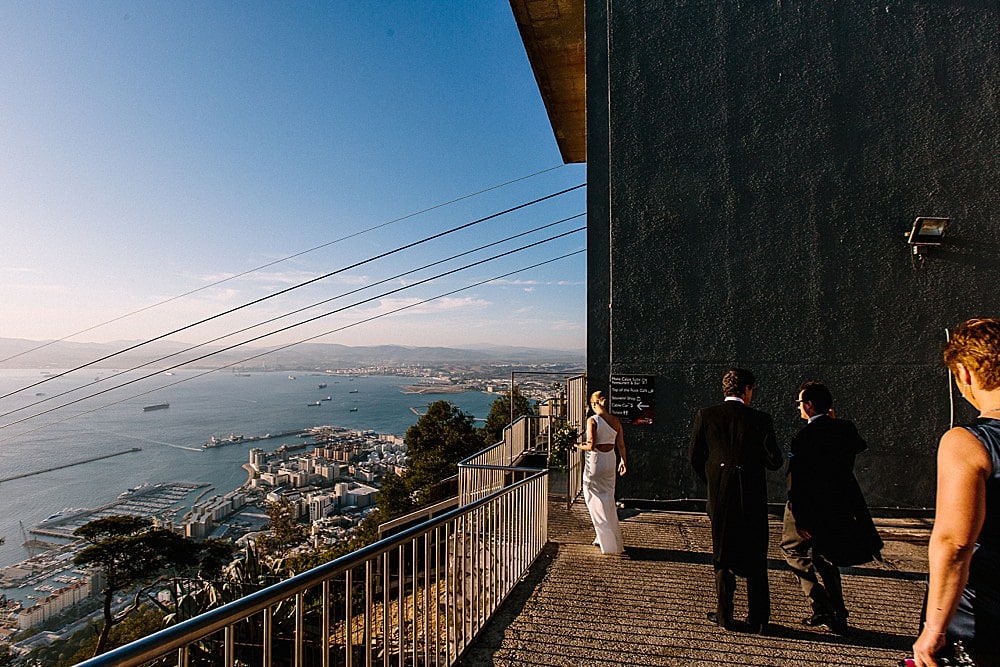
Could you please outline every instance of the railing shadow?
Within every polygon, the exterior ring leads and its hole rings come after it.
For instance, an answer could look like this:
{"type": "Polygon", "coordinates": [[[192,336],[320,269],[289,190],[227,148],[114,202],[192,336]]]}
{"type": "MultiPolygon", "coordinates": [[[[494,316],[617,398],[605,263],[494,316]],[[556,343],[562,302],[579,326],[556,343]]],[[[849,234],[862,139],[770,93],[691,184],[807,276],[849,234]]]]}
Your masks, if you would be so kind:
{"type": "Polygon", "coordinates": [[[558,553],[560,545],[550,541],[543,548],[528,572],[510,593],[504,603],[481,630],[474,643],[455,665],[470,667],[494,663],[492,658],[500,644],[505,632],[523,612],[526,604],[549,573],[558,553]]]}

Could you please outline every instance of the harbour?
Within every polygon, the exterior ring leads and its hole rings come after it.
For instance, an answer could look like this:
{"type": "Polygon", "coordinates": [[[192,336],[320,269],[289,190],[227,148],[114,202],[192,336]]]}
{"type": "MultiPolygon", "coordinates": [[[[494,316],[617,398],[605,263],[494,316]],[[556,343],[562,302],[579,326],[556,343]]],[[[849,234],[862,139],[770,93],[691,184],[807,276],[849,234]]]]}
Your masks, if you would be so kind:
{"type": "Polygon", "coordinates": [[[198,490],[202,490],[202,496],[212,488],[209,483],[179,482],[148,484],[131,488],[121,493],[116,501],[96,508],[82,508],[55,515],[32,527],[29,532],[35,535],[65,539],[76,539],[73,533],[79,527],[93,520],[119,514],[126,514],[167,521],[171,521],[186,507],[188,495],[198,490]]]}
{"type": "MultiPolygon", "coordinates": [[[[195,378],[199,371],[179,369],[173,377],[157,376],[164,385],[192,376],[192,381],[170,387],[161,400],[127,399],[129,394],[104,396],[110,407],[88,406],[87,414],[32,432],[9,429],[0,451],[0,469],[8,480],[0,485],[0,538],[0,568],[31,556],[20,533],[19,521],[27,528],[66,508],[98,508],[114,502],[124,490],[142,485],[181,480],[208,484],[223,493],[238,488],[246,482],[245,464],[251,445],[274,449],[283,442],[296,445],[313,440],[304,430],[326,424],[401,436],[419,417],[410,408],[418,403],[413,396],[400,393],[399,387],[407,381],[401,376],[356,376],[348,386],[344,377],[298,372],[299,381],[287,381],[288,370],[254,373],[250,379],[223,372],[195,378]],[[212,433],[221,438],[233,433],[245,435],[242,444],[269,437],[268,443],[202,448],[212,433]],[[142,406],[169,401],[170,409],[143,414],[142,406]],[[333,400],[323,402],[320,409],[305,404],[331,395],[333,400]],[[318,389],[320,382],[329,382],[329,388],[318,389]],[[135,446],[142,450],[124,457],[135,446]],[[120,454],[104,460],[108,452],[120,454]]],[[[495,396],[473,391],[446,397],[464,410],[485,417],[495,396]]],[[[37,379],[40,370],[0,371],[0,391],[9,391],[37,379]]],[[[50,395],[74,386],[71,378],[58,378],[47,391],[50,395]]]]}

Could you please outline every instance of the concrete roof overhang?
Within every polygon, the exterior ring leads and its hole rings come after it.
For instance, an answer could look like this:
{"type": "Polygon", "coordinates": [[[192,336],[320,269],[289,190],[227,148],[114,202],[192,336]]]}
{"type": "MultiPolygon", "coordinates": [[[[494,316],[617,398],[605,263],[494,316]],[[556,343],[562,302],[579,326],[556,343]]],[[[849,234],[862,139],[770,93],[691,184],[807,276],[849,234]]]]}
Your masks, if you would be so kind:
{"type": "Polygon", "coordinates": [[[509,0],[558,144],[565,163],[586,163],[586,72],[584,0],[509,0]]]}

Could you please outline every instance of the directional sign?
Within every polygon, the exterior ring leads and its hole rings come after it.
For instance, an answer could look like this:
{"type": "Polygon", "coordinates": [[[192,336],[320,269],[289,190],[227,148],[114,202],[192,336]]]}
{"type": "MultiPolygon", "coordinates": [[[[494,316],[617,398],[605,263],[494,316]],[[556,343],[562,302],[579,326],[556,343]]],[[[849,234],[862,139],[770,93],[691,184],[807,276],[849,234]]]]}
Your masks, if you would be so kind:
{"type": "Polygon", "coordinates": [[[610,379],[610,410],[624,422],[634,425],[650,425],[654,423],[655,411],[655,376],[649,375],[612,375],[610,379]]]}

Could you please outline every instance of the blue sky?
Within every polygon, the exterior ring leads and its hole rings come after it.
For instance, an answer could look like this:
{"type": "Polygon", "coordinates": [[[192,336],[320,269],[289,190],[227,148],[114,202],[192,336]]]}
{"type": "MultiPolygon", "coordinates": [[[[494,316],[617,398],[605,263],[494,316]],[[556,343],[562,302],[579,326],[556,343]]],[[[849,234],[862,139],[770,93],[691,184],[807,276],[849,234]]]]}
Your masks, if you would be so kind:
{"type": "MultiPolygon", "coordinates": [[[[103,342],[149,338],[478,218],[585,182],[584,165],[563,165],[507,1],[336,2],[326,3],[10,2],[0,5],[0,231],[0,338],[55,339],[90,328],[70,340],[103,342]],[[97,328],[101,323],[323,244],[322,248],[97,328]],[[541,171],[539,175],[388,225],[393,220],[541,171]]],[[[353,327],[355,322],[586,247],[582,232],[388,296],[383,294],[479,259],[585,225],[585,217],[374,287],[378,281],[586,210],[584,189],[351,270],[172,337],[198,343],[356,288],[362,292],[280,322],[280,327],[364,299],[368,302],[259,343],[285,343],[348,327],[318,340],[353,345],[513,345],[582,350],[585,345],[585,262],[582,254],[353,327]]]]}

